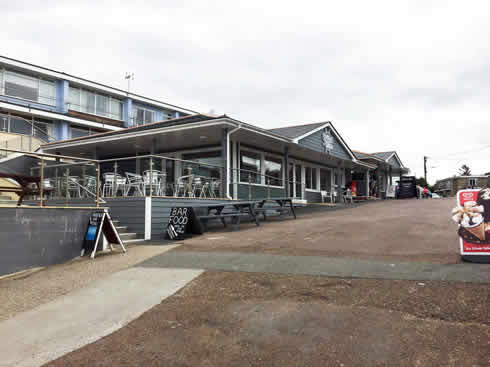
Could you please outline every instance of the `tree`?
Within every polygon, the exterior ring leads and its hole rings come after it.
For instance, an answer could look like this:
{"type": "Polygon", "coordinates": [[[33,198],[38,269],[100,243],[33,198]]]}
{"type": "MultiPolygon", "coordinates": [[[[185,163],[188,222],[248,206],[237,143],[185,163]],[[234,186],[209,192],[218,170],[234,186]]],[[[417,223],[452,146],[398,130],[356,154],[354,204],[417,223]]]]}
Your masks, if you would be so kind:
{"type": "Polygon", "coordinates": [[[419,186],[423,187],[427,187],[428,185],[428,184],[425,179],[424,177],[418,177],[420,178],[416,178],[416,184],[419,186]]]}
{"type": "Polygon", "coordinates": [[[471,170],[469,166],[465,164],[464,164],[459,168],[458,172],[460,176],[471,176],[471,170]]]}
{"type": "Polygon", "coordinates": [[[490,175],[490,172],[488,172],[483,175],[490,175]]]}

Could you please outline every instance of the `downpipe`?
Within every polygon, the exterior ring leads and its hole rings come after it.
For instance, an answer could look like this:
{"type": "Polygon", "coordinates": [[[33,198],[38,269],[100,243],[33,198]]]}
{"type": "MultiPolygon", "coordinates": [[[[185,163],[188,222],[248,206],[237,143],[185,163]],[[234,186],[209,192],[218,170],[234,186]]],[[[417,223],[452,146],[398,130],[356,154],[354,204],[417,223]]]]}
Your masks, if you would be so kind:
{"type": "MultiPolygon", "coordinates": [[[[230,177],[229,175],[230,169],[229,169],[231,164],[229,154],[227,156],[225,162],[227,162],[226,167],[227,172],[226,173],[226,178],[227,176],[226,183],[226,198],[230,200],[234,200],[233,199],[230,194],[230,177]]],[[[230,135],[242,128],[240,123],[237,127],[229,131],[227,131],[226,138],[226,151],[229,153],[230,149],[230,135]]],[[[233,170],[232,173],[233,175],[233,170]]]]}

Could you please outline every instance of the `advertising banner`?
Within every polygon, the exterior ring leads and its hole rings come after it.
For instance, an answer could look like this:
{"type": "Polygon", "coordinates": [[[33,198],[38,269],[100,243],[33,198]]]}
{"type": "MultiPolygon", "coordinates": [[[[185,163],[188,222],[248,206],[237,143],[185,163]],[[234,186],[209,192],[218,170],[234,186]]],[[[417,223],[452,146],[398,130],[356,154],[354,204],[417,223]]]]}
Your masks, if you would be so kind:
{"type": "Polygon", "coordinates": [[[357,197],[357,181],[353,180],[351,184],[350,189],[352,191],[352,195],[353,197],[357,197]]]}
{"type": "Polygon", "coordinates": [[[460,190],[457,194],[457,202],[458,206],[453,209],[452,214],[452,220],[458,224],[458,234],[460,238],[460,251],[461,255],[490,255],[490,188],[485,189],[470,189],[460,190]]]}

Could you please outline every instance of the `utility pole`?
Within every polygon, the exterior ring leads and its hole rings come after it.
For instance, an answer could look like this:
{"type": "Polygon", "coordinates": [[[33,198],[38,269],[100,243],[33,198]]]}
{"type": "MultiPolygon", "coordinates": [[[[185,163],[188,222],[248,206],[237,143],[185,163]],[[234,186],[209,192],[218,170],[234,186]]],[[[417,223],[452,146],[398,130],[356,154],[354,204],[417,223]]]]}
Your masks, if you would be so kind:
{"type": "Polygon", "coordinates": [[[426,184],[427,182],[427,161],[428,157],[426,156],[424,156],[424,177],[426,184]]]}

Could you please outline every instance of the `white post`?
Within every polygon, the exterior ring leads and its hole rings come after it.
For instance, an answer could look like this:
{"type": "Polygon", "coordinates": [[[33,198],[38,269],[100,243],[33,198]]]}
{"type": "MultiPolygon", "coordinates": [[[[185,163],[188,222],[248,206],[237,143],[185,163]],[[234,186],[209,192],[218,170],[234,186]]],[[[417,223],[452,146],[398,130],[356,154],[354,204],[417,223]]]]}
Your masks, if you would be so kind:
{"type": "Polygon", "coordinates": [[[151,232],[152,212],[152,198],[150,197],[145,197],[145,230],[144,239],[146,240],[150,240],[151,238],[151,232]]]}
{"type": "Polygon", "coordinates": [[[367,169],[365,174],[366,176],[366,196],[368,197],[370,196],[369,187],[369,169],[367,169]]]}

